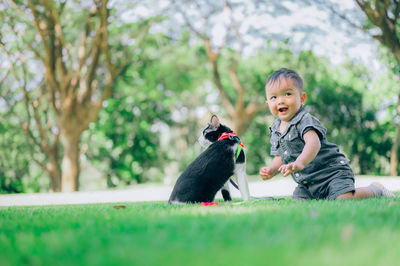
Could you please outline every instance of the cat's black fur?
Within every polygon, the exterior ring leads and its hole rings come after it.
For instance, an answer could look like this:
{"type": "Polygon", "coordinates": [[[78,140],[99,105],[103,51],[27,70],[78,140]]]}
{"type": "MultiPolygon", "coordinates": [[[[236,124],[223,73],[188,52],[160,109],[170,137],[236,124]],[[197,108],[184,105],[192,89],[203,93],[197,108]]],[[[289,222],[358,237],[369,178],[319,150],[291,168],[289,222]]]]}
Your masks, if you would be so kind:
{"type": "Polygon", "coordinates": [[[243,148],[236,160],[236,148],[240,141],[237,136],[232,136],[227,139],[217,141],[224,131],[231,134],[232,130],[221,124],[216,116],[212,116],[211,121],[207,128],[203,130],[203,133],[198,142],[203,141],[203,146],[207,145],[207,142],[212,144],[194,160],[184,171],[178,179],[169,198],[169,203],[174,204],[206,202],[212,202],[217,192],[222,188],[222,193],[224,200],[231,200],[229,189],[227,183],[232,175],[236,172],[235,170],[240,169],[239,175],[242,181],[239,185],[243,199],[248,200],[249,196],[246,176],[245,173],[245,154],[243,148]]]}

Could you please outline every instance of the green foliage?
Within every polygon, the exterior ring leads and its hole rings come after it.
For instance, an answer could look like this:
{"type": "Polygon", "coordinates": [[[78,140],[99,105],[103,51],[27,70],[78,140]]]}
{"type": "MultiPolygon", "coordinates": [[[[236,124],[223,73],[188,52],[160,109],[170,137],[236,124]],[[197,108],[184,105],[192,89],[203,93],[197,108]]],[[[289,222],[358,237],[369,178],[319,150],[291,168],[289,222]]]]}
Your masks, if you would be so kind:
{"type": "Polygon", "coordinates": [[[23,107],[23,103],[19,100],[18,91],[10,88],[9,84],[4,83],[0,85],[2,96],[0,99],[0,183],[0,193],[10,193],[33,192],[41,191],[41,184],[43,184],[43,171],[34,165],[31,155],[35,152],[29,142],[28,137],[23,130],[23,122],[25,118],[25,113],[23,107]]]}
{"type": "Polygon", "coordinates": [[[0,158],[0,193],[4,192],[13,193],[23,192],[23,183],[22,178],[26,176],[29,172],[29,155],[23,154],[27,147],[24,147],[25,137],[22,133],[18,125],[14,125],[7,121],[1,121],[2,119],[0,121],[0,135],[2,136],[0,146],[1,151],[0,158]]]}
{"type": "Polygon", "coordinates": [[[298,202],[287,199],[279,201],[260,200],[247,203],[231,203],[210,207],[203,207],[199,205],[171,206],[164,203],[134,203],[124,204],[125,208],[115,209],[112,204],[78,205],[34,207],[0,207],[0,259],[3,265],[128,265],[187,265],[188,261],[195,265],[265,265],[266,261],[270,265],[397,265],[400,257],[398,240],[400,236],[399,199],[380,198],[355,201],[316,201],[298,202]]]}
{"type": "Polygon", "coordinates": [[[30,151],[31,147],[27,143],[27,136],[22,130],[20,124],[14,124],[13,121],[15,118],[10,121],[3,116],[0,120],[0,151],[0,193],[40,192],[48,185],[41,169],[35,166],[32,160],[32,154],[30,151]]]}
{"type": "MultiPolygon", "coordinates": [[[[265,81],[272,72],[282,67],[294,69],[303,77],[305,91],[307,95],[305,107],[322,122],[328,130],[327,136],[328,140],[339,145],[341,149],[353,162],[353,166],[357,172],[362,174],[371,173],[387,174],[387,161],[381,159],[388,156],[391,146],[390,136],[387,132],[389,125],[380,123],[375,119],[376,107],[365,104],[369,102],[365,92],[369,87],[369,74],[363,67],[350,63],[334,67],[330,65],[326,59],[317,57],[310,51],[303,51],[298,55],[293,54],[287,45],[283,44],[269,43],[269,49],[245,60],[240,65],[240,75],[249,90],[248,95],[261,97],[260,102],[265,101],[264,90],[265,81]]],[[[248,163],[248,173],[257,174],[260,166],[273,160],[269,154],[270,148],[268,127],[274,119],[269,115],[260,114],[256,117],[244,135],[243,140],[247,147],[248,163]]]]}
{"type": "MultiPolygon", "coordinates": [[[[89,147],[86,154],[90,164],[96,167],[106,178],[108,187],[145,182],[160,182],[170,175],[174,178],[201,152],[197,139],[201,129],[205,126],[211,113],[217,113],[225,124],[232,126],[224,118],[226,114],[214,85],[212,72],[202,43],[197,43],[186,29],[181,29],[180,36],[154,33],[142,39],[143,30],[149,21],[159,22],[161,17],[129,23],[121,21],[115,10],[111,10],[109,33],[110,39],[109,50],[119,58],[127,49],[134,52],[131,63],[115,83],[112,97],[106,101],[98,116],[98,122],[90,124],[90,129],[85,134],[81,145],[89,147]],[[141,36],[135,40],[131,36],[141,36]]],[[[387,169],[389,153],[396,129],[393,98],[397,97],[400,84],[396,75],[398,66],[389,54],[381,53],[388,58],[382,58],[395,73],[382,75],[371,82],[372,75],[363,67],[352,62],[333,67],[326,59],[317,57],[310,50],[293,54],[288,38],[282,43],[267,41],[266,48],[255,51],[253,55],[243,59],[237,65],[239,78],[246,92],[245,99],[246,104],[255,99],[261,104],[265,102],[264,87],[268,75],[282,67],[292,68],[303,76],[307,95],[306,106],[312,114],[319,118],[328,130],[328,140],[340,145],[341,149],[351,160],[356,171],[360,173],[388,174],[387,169]]],[[[16,77],[10,75],[0,87],[16,92],[7,96],[14,102],[6,105],[0,102],[0,146],[0,192],[39,191],[49,185],[44,180],[43,174],[33,162],[32,158],[47,162],[40,151],[33,149],[20,124],[27,119],[21,102],[22,91],[16,77]],[[19,109],[12,109],[18,103],[19,109]]],[[[259,168],[271,160],[268,127],[274,119],[265,106],[265,111],[256,115],[242,138],[246,147],[248,174],[257,174],[259,168]]],[[[2,41],[6,39],[14,60],[23,45],[32,43],[35,37],[32,24],[17,28],[20,38],[10,38],[11,26],[16,25],[16,9],[2,10],[0,22],[2,41]]],[[[223,48],[218,58],[222,82],[229,98],[234,102],[237,93],[230,80],[228,71],[234,61],[235,51],[229,48],[223,48]]],[[[66,42],[79,43],[82,37],[74,29],[82,28],[85,21],[77,9],[70,13],[67,5],[61,20],[69,30],[65,32],[66,42]]],[[[37,92],[42,79],[34,74],[39,66],[32,63],[26,73],[31,96],[35,99],[39,97],[37,92]]],[[[41,109],[46,109],[49,102],[44,94],[41,109]]],[[[17,60],[14,66],[22,75],[21,63],[17,60]]],[[[26,59],[31,59],[33,54],[22,49],[26,59]]],[[[9,66],[1,64],[2,72],[7,73],[9,66]]],[[[50,110],[48,119],[54,122],[54,115],[50,110]]],[[[42,51],[43,47],[35,46],[38,51],[42,51]]]]}
{"type": "Polygon", "coordinates": [[[368,173],[372,171],[376,173],[384,174],[385,169],[378,157],[382,156],[386,157],[391,145],[391,141],[385,133],[387,129],[385,126],[378,123],[375,118],[376,108],[365,104],[367,96],[365,92],[369,86],[368,72],[361,67],[350,63],[340,66],[334,68],[329,66],[325,61],[317,59],[315,56],[307,55],[303,52],[300,56],[299,61],[308,62],[301,71],[304,76],[308,97],[306,102],[311,112],[317,116],[328,130],[328,140],[337,143],[353,162],[353,166],[358,173],[363,174],[368,173]]]}
{"type": "Polygon", "coordinates": [[[164,177],[163,168],[170,155],[168,154],[171,148],[161,147],[161,131],[172,126],[171,113],[175,110],[185,108],[185,99],[193,97],[193,91],[201,80],[201,71],[195,70],[202,58],[197,57],[197,47],[188,47],[182,43],[173,41],[163,35],[153,35],[148,38],[134,61],[116,84],[112,98],[107,100],[105,108],[100,112],[98,122],[91,126],[89,142],[93,143],[88,153],[88,157],[98,166],[106,164],[102,169],[106,173],[108,186],[112,187],[120,183],[131,184],[133,180],[137,183],[149,181],[160,181],[164,177]],[[146,171],[152,169],[157,171],[147,176],[146,171]]]}

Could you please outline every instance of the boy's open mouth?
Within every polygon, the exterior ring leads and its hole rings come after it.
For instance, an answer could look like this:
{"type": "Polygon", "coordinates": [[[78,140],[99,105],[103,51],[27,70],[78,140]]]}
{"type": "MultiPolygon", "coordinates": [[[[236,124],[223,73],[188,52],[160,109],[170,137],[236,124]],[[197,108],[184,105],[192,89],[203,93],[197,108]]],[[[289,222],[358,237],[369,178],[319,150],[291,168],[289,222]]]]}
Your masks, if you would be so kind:
{"type": "Polygon", "coordinates": [[[286,107],[281,107],[283,108],[279,108],[278,111],[282,113],[283,112],[285,112],[289,109],[286,107]]]}

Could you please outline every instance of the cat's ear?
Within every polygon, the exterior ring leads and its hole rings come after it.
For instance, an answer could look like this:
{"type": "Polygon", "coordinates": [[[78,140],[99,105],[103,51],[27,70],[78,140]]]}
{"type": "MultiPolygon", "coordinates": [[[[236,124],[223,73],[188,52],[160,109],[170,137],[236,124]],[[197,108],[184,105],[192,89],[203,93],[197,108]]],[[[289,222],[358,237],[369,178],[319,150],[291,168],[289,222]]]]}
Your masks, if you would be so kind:
{"type": "Polygon", "coordinates": [[[220,126],[220,122],[218,117],[215,115],[214,114],[211,118],[210,125],[215,128],[218,128],[220,126]]]}

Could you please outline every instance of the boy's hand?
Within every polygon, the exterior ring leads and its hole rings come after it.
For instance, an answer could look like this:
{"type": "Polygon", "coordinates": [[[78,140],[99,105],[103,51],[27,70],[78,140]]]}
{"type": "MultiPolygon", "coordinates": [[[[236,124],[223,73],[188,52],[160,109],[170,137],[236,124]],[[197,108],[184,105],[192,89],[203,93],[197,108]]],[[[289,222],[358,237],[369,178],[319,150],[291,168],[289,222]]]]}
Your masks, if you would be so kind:
{"type": "Polygon", "coordinates": [[[283,175],[283,177],[285,177],[294,172],[297,171],[303,170],[305,166],[301,163],[296,160],[297,161],[284,165],[283,165],[277,170],[280,171],[283,175]]]}
{"type": "Polygon", "coordinates": [[[276,175],[278,171],[273,169],[274,168],[268,167],[265,167],[261,168],[259,173],[261,177],[263,180],[267,180],[270,179],[276,175]]]}

